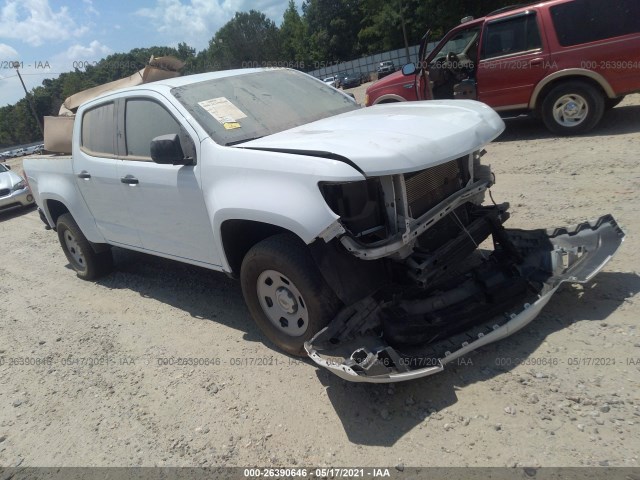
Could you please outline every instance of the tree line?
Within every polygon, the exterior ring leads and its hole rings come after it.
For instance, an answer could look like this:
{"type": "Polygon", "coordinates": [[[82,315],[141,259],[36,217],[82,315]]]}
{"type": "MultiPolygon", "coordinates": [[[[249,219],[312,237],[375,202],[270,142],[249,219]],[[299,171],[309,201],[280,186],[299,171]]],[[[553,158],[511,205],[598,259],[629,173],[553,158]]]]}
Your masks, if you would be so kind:
{"type": "MultiPolygon", "coordinates": [[[[183,42],[175,48],[169,47],[136,48],[126,53],[115,53],[95,63],[88,64],[53,79],[46,79],[30,93],[38,117],[57,114],[64,99],[79,91],[131,75],[145,66],[152,55],[156,57],[172,55],[186,62],[183,75],[235,68],[273,66],[285,66],[307,71],[333,63],[404,47],[405,39],[409,45],[416,45],[428,28],[433,38],[438,39],[467,15],[480,16],[508,4],[506,0],[304,0],[300,12],[291,0],[279,26],[260,11],[237,12],[233,18],[217,31],[203,50],[199,51],[183,42]]],[[[42,138],[26,98],[13,105],[0,107],[0,147],[35,142],[42,138]]]]}

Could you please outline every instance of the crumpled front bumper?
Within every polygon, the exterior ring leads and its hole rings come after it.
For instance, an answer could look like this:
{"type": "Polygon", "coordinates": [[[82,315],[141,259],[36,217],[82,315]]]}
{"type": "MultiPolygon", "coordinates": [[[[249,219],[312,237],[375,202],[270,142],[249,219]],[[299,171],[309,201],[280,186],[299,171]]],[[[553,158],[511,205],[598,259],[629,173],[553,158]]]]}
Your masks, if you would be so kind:
{"type": "MultiPolygon", "coordinates": [[[[344,331],[344,315],[337,318],[304,345],[309,356],[319,365],[328,369],[343,379],[355,382],[384,383],[399,382],[427,376],[442,371],[445,365],[483,346],[504,338],[516,332],[535,319],[563,282],[585,283],[592,279],[609,261],[623,241],[625,234],[610,214],[596,220],[565,228],[547,230],[546,235],[552,247],[548,253],[552,272],[538,293],[529,302],[516,306],[502,316],[474,327],[460,335],[451,336],[449,343],[450,348],[440,349],[441,355],[426,355],[418,362],[406,362],[398,351],[388,344],[375,327],[375,314],[379,306],[371,299],[365,299],[360,315],[352,315],[348,321],[361,323],[350,331],[367,332],[338,340],[334,336],[338,330],[344,331]],[[341,321],[343,325],[335,325],[341,321]]],[[[511,230],[517,237],[520,231],[526,237],[526,231],[511,230]]]]}

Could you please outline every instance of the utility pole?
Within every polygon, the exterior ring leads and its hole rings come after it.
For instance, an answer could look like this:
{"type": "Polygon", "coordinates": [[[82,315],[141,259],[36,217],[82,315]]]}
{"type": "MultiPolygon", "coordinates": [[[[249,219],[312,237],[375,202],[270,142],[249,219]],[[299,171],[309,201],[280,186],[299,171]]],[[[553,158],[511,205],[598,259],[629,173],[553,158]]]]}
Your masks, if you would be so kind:
{"type": "Polygon", "coordinates": [[[32,113],[41,133],[43,139],[44,137],[44,132],[43,127],[39,119],[34,106],[32,102],[31,98],[27,90],[24,82],[20,74],[18,67],[16,67],[16,71],[25,92],[27,100],[30,106],[32,113]]]}
{"type": "Polygon", "coordinates": [[[399,11],[404,41],[405,46],[406,62],[409,63],[411,62],[407,35],[405,22],[404,18],[402,0],[399,0],[399,11]]]}

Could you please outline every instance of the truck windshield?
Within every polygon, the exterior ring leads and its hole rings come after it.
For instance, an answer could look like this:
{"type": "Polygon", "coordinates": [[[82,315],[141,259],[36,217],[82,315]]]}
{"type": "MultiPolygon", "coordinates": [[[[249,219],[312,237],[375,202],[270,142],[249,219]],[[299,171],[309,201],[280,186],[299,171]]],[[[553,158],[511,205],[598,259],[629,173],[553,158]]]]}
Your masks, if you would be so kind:
{"type": "Polygon", "coordinates": [[[338,91],[307,75],[293,70],[268,70],[259,72],[209,80],[174,88],[170,91],[185,107],[216,142],[222,145],[233,145],[272,134],[321,119],[360,108],[355,102],[338,91]]]}

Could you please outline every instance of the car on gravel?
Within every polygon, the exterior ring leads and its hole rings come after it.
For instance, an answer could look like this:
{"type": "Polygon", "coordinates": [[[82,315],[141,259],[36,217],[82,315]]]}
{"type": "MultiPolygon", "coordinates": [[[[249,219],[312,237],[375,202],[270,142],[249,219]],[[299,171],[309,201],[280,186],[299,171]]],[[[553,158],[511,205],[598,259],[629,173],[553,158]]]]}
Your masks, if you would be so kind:
{"type": "Polygon", "coordinates": [[[340,84],[343,89],[359,87],[362,83],[362,75],[359,73],[351,73],[349,74],[345,74],[339,77],[340,84]]]}
{"type": "Polygon", "coordinates": [[[13,172],[8,165],[0,164],[0,212],[2,212],[22,207],[27,207],[33,205],[35,201],[28,184],[21,176],[13,172]]]}
{"type": "Polygon", "coordinates": [[[394,63],[391,61],[383,61],[379,62],[376,68],[377,74],[378,79],[381,79],[395,72],[396,70],[394,63]]]}
{"type": "Polygon", "coordinates": [[[636,0],[618,0],[611,2],[596,0],[554,0],[516,7],[504,8],[478,19],[469,18],[449,32],[430,53],[426,49],[428,34],[422,40],[418,63],[405,65],[401,71],[370,86],[366,93],[365,105],[403,101],[438,99],[472,99],[484,102],[506,118],[528,113],[540,119],[550,131],[564,136],[587,132],[599,123],[605,112],[620,103],[626,95],[640,91],[640,3],[636,0]]]}
{"type": "Polygon", "coordinates": [[[305,355],[347,380],[365,382],[393,382],[431,375],[472,350],[510,335],[534,319],[563,282],[581,283],[590,280],[613,256],[625,235],[610,215],[564,228],[522,230],[505,228],[510,205],[484,201],[496,178],[482,159],[485,146],[504,130],[504,122],[488,106],[471,100],[400,103],[362,109],[350,96],[303,73],[286,69],[245,69],[174,78],[106,93],[82,104],[76,112],[71,155],[31,157],[23,163],[46,224],[56,231],[66,259],[81,279],[93,280],[113,269],[112,246],[139,251],[219,271],[239,279],[248,310],[267,338],[288,354],[305,355]],[[486,239],[492,239],[492,247],[478,248],[486,239]]]}
{"type": "Polygon", "coordinates": [[[337,88],[340,86],[339,77],[337,76],[331,76],[323,79],[323,82],[328,85],[337,88]]]}

